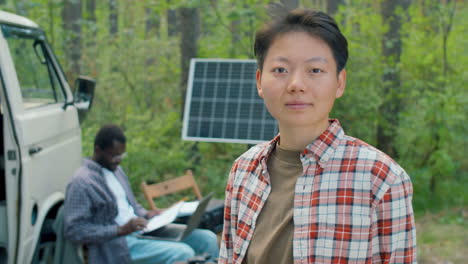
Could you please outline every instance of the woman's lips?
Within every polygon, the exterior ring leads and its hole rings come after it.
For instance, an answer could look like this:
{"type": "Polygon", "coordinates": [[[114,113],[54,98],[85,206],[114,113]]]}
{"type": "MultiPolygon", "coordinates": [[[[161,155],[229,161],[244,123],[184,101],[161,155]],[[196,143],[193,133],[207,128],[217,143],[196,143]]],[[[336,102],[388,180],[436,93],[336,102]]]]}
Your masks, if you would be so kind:
{"type": "Polygon", "coordinates": [[[290,108],[291,109],[303,109],[312,106],[312,103],[308,103],[299,101],[292,101],[294,102],[290,102],[286,103],[286,107],[290,108]]]}

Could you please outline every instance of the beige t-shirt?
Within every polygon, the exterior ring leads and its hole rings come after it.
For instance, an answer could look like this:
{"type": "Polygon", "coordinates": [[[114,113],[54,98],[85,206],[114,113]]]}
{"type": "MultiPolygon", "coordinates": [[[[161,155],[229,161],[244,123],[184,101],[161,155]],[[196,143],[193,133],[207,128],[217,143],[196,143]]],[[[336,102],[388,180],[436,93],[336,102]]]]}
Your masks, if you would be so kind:
{"type": "Polygon", "coordinates": [[[255,230],[243,263],[254,264],[288,264],[293,263],[293,252],[292,243],[294,227],[293,224],[293,205],[295,184],[297,179],[303,172],[302,164],[300,160],[300,151],[292,151],[283,149],[277,145],[267,162],[271,185],[271,192],[265,204],[256,221],[255,230]]]}

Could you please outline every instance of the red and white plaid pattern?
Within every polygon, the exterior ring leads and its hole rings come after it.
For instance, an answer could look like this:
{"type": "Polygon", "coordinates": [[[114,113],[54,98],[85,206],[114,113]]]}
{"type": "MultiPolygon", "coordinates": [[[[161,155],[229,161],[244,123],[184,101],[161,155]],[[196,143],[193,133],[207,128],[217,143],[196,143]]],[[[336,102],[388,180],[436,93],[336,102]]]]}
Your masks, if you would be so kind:
{"type": "MultiPolygon", "coordinates": [[[[296,181],[293,213],[294,229],[293,247],[294,263],[416,263],[416,239],[412,200],[413,189],[409,176],[400,166],[385,154],[360,140],[345,135],[338,120],[330,120],[330,126],[319,138],[305,148],[301,156],[303,167],[303,175],[296,181]]],[[[231,170],[226,190],[224,225],[219,263],[242,263],[254,231],[257,218],[267,200],[271,190],[266,161],[279,138],[278,136],[270,142],[258,145],[252,148],[236,160],[231,170]]]]}

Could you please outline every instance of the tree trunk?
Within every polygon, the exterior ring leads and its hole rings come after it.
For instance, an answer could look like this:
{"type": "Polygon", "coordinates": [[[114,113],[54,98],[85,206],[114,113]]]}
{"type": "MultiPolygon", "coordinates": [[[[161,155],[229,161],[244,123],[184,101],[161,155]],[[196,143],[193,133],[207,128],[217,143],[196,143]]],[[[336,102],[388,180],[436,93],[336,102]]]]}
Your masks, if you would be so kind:
{"type": "Polygon", "coordinates": [[[49,32],[48,39],[50,42],[53,47],[55,43],[55,34],[54,27],[55,23],[54,8],[54,4],[53,0],[49,0],[47,4],[48,9],[49,21],[49,32]]]}
{"type": "Polygon", "coordinates": [[[398,121],[398,116],[402,106],[399,98],[401,86],[398,65],[400,61],[400,57],[402,48],[402,43],[400,34],[401,26],[401,10],[406,11],[409,4],[409,0],[383,0],[381,9],[383,22],[388,25],[388,31],[384,33],[382,41],[382,52],[385,62],[385,66],[384,73],[382,77],[383,93],[384,99],[382,104],[379,109],[380,117],[379,123],[377,129],[377,147],[394,158],[398,157],[395,146],[395,140],[397,135],[398,121]]]}
{"type": "Polygon", "coordinates": [[[118,0],[109,0],[109,31],[111,38],[115,38],[118,32],[118,0]]]}
{"type": "MultiPolygon", "coordinates": [[[[145,9],[145,40],[151,41],[156,38],[157,30],[159,27],[159,17],[152,7],[148,6],[145,9]]],[[[144,63],[147,70],[151,71],[151,67],[155,65],[156,59],[153,50],[153,45],[149,46],[145,44],[145,49],[147,49],[146,53],[149,55],[145,57],[144,63]]],[[[143,108],[149,109],[152,108],[153,100],[153,96],[151,96],[152,92],[150,92],[148,96],[144,96],[143,95],[144,99],[140,101],[145,103],[140,106],[143,108]]],[[[157,87],[157,84],[155,84],[153,79],[149,78],[146,78],[143,83],[145,91],[151,91],[157,87]]],[[[152,116],[156,111],[151,111],[152,116]]]]}
{"type": "Polygon", "coordinates": [[[338,12],[339,6],[344,4],[344,0],[329,0],[327,3],[327,12],[330,16],[334,16],[338,12]]]}
{"type": "Polygon", "coordinates": [[[196,57],[198,52],[198,40],[200,28],[200,21],[199,12],[197,8],[180,8],[179,16],[181,20],[181,28],[182,32],[181,41],[181,79],[180,77],[181,83],[180,82],[181,92],[181,103],[182,110],[184,107],[187,82],[190,63],[190,59],[196,57]]]}
{"type": "MultiPolygon", "coordinates": [[[[447,7],[446,10],[447,8],[446,14],[442,14],[443,19],[441,20],[442,26],[442,30],[443,36],[442,40],[443,54],[443,69],[444,77],[446,77],[448,73],[449,68],[448,64],[447,49],[447,44],[448,38],[452,28],[454,15],[455,14],[456,6],[456,2],[452,2],[452,0],[446,0],[445,6],[447,7]]],[[[445,5],[443,4],[441,3],[441,5],[445,5]]]]}
{"type": "MultiPolygon", "coordinates": [[[[442,55],[443,65],[443,77],[444,77],[440,86],[442,87],[446,87],[447,77],[449,69],[449,64],[447,54],[447,41],[453,25],[453,21],[456,8],[456,2],[452,2],[452,0],[446,0],[445,3],[439,3],[438,9],[440,13],[439,14],[442,19],[438,20],[442,29],[442,47],[443,51],[442,55]]],[[[431,152],[431,155],[439,151],[444,147],[442,142],[443,136],[440,131],[440,129],[434,129],[433,142],[435,142],[435,146],[431,152]]],[[[433,173],[431,176],[429,188],[431,192],[435,194],[438,183],[438,177],[440,180],[440,175],[433,173]]],[[[432,127],[437,128],[444,127],[448,127],[444,120],[439,120],[436,118],[436,114],[434,111],[434,115],[432,127]]],[[[438,105],[435,105],[436,109],[445,109],[445,104],[444,100],[439,100],[438,105]]],[[[429,164],[429,167],[436,167],[435,160],[432,160],[431,164],[429,164]]],[[[442,93],[445,91],[440,91],[438,92],[442,93]]]]}
{"type": "Polygon", "coordinates": [[[96,5],[96,0],[86,0],[85,5],[84,4],[85,10],[84,17],[86,21],[85,25],[86,29],[85,39],[83,41],[83,45],[85,48],[83,58],[83,64],[84,68],[82,70],[84,74],[93,76],[97,76],[97,65],[96,61],[97,55],[97,39],[96,41],[97,33],[97,28],[96,5]]]}
{"type": "Polygon", "coordinates": [[[168,9],[167,12],[167,19],[168,31],[168,35],[169,37],[174,36],[178,33],[177,13],[176,11],[172,9],[168,9]]]}
{"type": "Polygon", "coordinates": [[[90,34],[90,38],[91,38],[88,43],[90,47],[94,47],[96,44],[97,24],[96,26],[97,21],[96,14],[96,0],[86,0],[86,19],[88,22],[88,27],[90,34]]]}
{"type": "MultiPolygon", "coordinates": [[[[181,85],[180,83],[181,91],[181,119],[183,119],[184,108],[185,104],[186,91],[189,69],[190,63],[190,59],[197,57],[198,49],[198,41],[200,29],[200,19],[199,12],[197,8],[179,8],[179,16],[181,21],[180,25],[181,31],[181,42],[180,46],[181,50],[181,85]]],[[[198,149],[198,145],[197,143],[193,145],[188,154],[188,157],[191,157],[194,165],[199,165],[201,161],[198,149]]]]}
{"type": "Polygon", "coordinates": [[[80,73],[81,45],[81,21],[82,15],[81,4],[81,0],[65,0],[63,8],[62,13],[63,26],[65,34],[65,39],[64,44],[65,54],[69,62],[66,73],[69,80],[73,82],[80,73]]]}
{"type": "Polygon", "coordinates": [[[240,28],[240,20],[236,19],[236,20],[231,21],[230,27],[231,35],[231,45],[229,53],[230,53],[230,58],[235,58],[237,57],[237,53],[238,47],[240,43],[241,39],[240,31],[239,26],[240,28]]]}
{"type": "Polygon", "coordinates": [[[145,10],[145,17],[146,15],[145,22],[145,39],[149,39],[150,38],[155,37],[157,29],[159,26],[159,22],[157,14],[154,12],[153,8],[149,7],[146,7],[145,10]]]}

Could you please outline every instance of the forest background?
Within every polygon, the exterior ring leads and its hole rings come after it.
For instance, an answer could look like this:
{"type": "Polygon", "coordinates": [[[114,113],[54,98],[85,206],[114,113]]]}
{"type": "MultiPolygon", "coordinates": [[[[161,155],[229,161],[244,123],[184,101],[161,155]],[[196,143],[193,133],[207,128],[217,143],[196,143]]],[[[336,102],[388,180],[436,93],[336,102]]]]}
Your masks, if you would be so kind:
{"type": "MultiPolygon", "coordinates": [[[[93,107],[83,125],[83,155],[91,155],[94,135],[103,123],[116,123],[124,128],[128,139],[127,148],[128,156],[122,164],[141,203],[146,204],[139,190],[140,183],[145,180],[157,182],[180,175],[187,169],[193,169],[203,194],[213,190],[222,200],[229,170],[235,158],[248,149],[248,145],[221,143],[191,142],[181,140],[182,112],[185,96],[190,58],[254,58],[252,49],[255,31],[269,17],[264,6],[274,1],[260,0],[40,0],[0,0],[0,9],[29,17],[45,30],[71,84],[80,73],[97,79],[97,88],[93,107]]],[[[414,207],[418,225],[419,261],[425,263],[463,263],[468,247],[468,151],[468,127],[466,123],[468,112],[467,66],[468,62],[468,7],[464,0],[281,0],[287,8],[303,7],[325,11],[334,16],[349,42],[350,58],[347,66],[348,78],[346,95],[337,101],[331,116],[339,118],[347,134],[357,137],[383,150],[397,160],[411,176],[414,187],[414,207]]]]}

